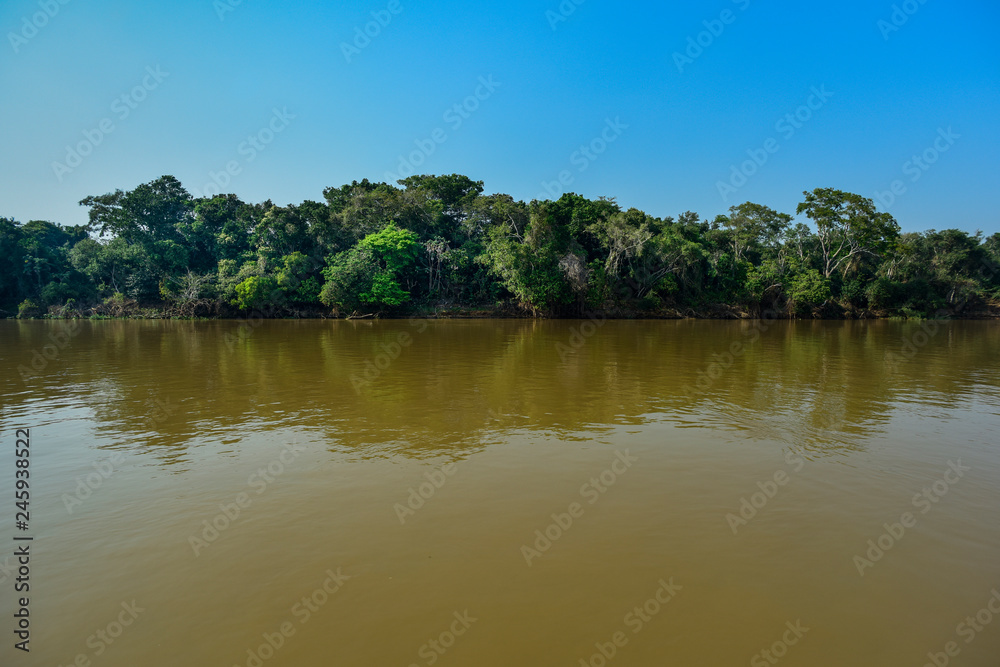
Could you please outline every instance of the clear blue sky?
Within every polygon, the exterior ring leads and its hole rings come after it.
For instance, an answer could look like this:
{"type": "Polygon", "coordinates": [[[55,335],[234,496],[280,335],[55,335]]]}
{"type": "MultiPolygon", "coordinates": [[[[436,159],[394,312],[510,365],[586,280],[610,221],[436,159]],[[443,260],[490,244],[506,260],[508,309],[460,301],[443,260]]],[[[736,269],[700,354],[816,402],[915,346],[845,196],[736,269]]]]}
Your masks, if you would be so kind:
{"type": "Polygon", "coordinates": [[[569,189],[589,197],[608,196],[661,217],[692,209],[708,219],[747,199],[792,213],[804,190],[830,186],[873,197],[898,181],[896,201],[887,208],[907,231],[954,228],[1000,232],[997,202],[1000,144],[1000,5],[993,0],[912,0],[893,18],[893,0],[826,3],[766,3],[759,0],[635,3],[598,0],[560,1],[431,2],[389,1],[292,2],[181,0],[154,4],[115,0],[5,0],[0,6],[0,129],[0,215],[75,224],[87,220],[78,200],[171,174],[199,193],[231,161],[237,171],[225,189],[248,201],[273,200],[277,205],[322,199],[322,188],[364,178],[383,181],[422,140],[434,146],[417,173],[462,173],[485,182],[486,188],[530,201],[564,173],[569,189]],[[733,184],[731,167],[750,159],[749,151],[767,158],[726,201],[718,183],[733,184]],[[380,12],[391,19],[365,47],[346,56],[342,48],[380,12]],[[80,145],[91,153],[69,170],[66,147],[80,145]],[[467,119],[447,111],[478,91],[486,99],[468,101],[467,119]],[[676,57],[699,39],[705,46],[679,68],[676,57]],[[824,88],[833,95],[805,110],[812,89],[824,88]],[[491,93],[478,82],[491,76],[498,85],[491,93]],[[934,164],[908,162],[925,151],[934,164]],[[776,123],[797,111],[805,121],[776,123]],[[604,153],[574,153],[585,144],[604,153]],[[295,118],[274,120],[274,108],[295,118]],[[255,135],[261,151],[245,141],[255,135]]]}

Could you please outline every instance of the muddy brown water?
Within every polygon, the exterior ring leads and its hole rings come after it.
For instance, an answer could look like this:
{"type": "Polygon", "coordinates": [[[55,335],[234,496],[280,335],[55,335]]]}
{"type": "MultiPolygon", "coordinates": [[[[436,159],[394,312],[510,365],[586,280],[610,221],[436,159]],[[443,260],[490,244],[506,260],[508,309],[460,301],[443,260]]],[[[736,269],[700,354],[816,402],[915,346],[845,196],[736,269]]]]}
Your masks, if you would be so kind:
{"type": "Polygon", "coordinates": [[[439,666],[854,665],[999,665],[1000,656],[1000,325],[993,322],[397,321],[110,321],[82,322],[0,321],[0,521],[2,665],[439,666]],[[15,431],[30,428],[30,526],[25,532],[15,527],[15,431]],[[30,535],[30,593],[14,593],[18,572],[13,537],[30,535]],[[14,649],[20,595],[30,598],[30,655],[14,649]]]}

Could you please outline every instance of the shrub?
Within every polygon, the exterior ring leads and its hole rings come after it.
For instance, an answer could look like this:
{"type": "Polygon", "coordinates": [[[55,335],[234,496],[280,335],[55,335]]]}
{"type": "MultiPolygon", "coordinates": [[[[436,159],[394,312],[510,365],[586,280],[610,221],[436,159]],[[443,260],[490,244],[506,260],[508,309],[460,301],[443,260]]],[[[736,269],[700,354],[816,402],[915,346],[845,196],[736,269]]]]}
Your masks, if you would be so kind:
{"type": "Polygon", "coordinates": [[[807,269],[794,276],[791,282],[788,294],[790,300],[799,314],[804,314],[810,311],[813,307],[821,305],[829,299],[831,295],[830,281],[815,269],[807,269]]]}
{"type": "Polygon", "coordinates": [[[900,298],[903,285],[886,277],[878,277],[867,286],[866,293],[869,303],[872,307],[880,309],[887,309],[901,302],[900,298]]]}
{"type": "Polygon", "coordinates": [[[236,297],[229,303],[243,310],[249,310],[274,303],[279,295],[277,281],[271,276],[251,276],[235,286],[236,297]]]}
{"type": "Polygon", "coordinates": [[[29,299],[26,299],[19,304],[17,317],[20,319],[26,319],[40,316],[42,311],[36,303],[29,299]]]}

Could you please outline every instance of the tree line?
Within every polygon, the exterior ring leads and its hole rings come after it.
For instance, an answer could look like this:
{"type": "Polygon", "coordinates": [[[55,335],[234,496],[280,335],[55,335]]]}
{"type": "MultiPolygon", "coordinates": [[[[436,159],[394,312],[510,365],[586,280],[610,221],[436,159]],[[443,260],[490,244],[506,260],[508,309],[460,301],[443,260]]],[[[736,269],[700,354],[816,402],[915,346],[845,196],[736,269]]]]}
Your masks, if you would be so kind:
{"type": "Polygon", "coordinates": [[[89,209],[89,224],[76,226],[0,218],[0,314],[8,316],[237,316],[252,310],[272,317],[386,315],[434,311],[511,315],[573,316],[588,312],[620,317],[695,315],[706,316],[754,316],[770,310],[791,317],[840,317],[964,315],[983,314],[1000,302],[1000,235],[971,234],[958,229],[903,234],[894,218],[863,196],[827,187],[807,192],[795,211],[813,224],[794,223],[793,216],[750,201],[730,208],[728,214],[704,221],[694,212],[658,218],[632,207],[624,211],[613,198],[588,199],[570,192],[553,201],[519,201],[506,194],[483,194],[483,182],[457,174],[412,176],[391,184],[365,180],[323,190],[323,200],[285,206],[244,202],[232,193],[195,199],[174,176],[165,176],[130,190],[86,197],[79,203],[89,209]]]}

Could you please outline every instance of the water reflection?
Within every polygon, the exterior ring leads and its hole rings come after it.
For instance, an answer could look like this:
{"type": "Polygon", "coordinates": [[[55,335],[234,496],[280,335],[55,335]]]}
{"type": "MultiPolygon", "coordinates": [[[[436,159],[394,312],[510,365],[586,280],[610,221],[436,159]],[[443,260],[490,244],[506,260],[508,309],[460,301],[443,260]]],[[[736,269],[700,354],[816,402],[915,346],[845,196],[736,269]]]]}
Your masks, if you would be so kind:
{"type": "Polygon", "coordinates": [[[68,338],[62,322],[0,321],[0,417],[12,424],[41,400],[51,407],[85,408],[99,433],[117,446],[153,450],[164,465],[186,460],[187,449],[209,441],[237,443],[249,433],[286,427],[319,435],[334,449],[361,458],[399,454],[415,457],[468,454],[486,447],[512,429],[532,429],[568,439],[612,425],[668,421],[682,426],[733,429],[749,440],[793,441],[820,455],[864,449],[869,438],[883,432],[901,402],[952,407],[977,392],[990,401],[998,382],[996,354],[1000,329],[990,322],[949,322],[936,325],[936,335],[920,337],[920,322],[802,322],[610,321],[588,330],[581,321],[268,321],[262,322],[82,321],[68,338]],[[921,344],[907,359],[913,340],[921,344]]]}

